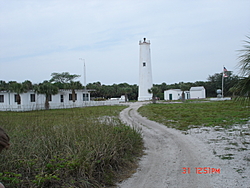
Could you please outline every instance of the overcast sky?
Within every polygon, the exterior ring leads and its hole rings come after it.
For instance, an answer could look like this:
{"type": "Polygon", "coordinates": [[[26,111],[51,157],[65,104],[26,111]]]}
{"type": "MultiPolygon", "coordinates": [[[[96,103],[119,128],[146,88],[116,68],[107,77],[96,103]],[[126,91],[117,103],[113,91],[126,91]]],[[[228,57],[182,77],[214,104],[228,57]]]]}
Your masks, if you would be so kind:
{"type": "Polygon", "coordinates": [[[139,76],[139,41],[146,37],[151,43],[151,57],[153,77],[153,83],[159,84],[163,82],[170,83],[203,81],[207,80],[208,76],[222,71],[223,64],[229,70],[237,74],[236,66],[238,61],[239,50],[243,48],[244,42],[250,34],[250,0],[28,0],[0,0],[0,80],[8,81],[13,80],[20,82],[27,80],[37,83],[50,79],[53,72],[68,72],[83,75],[79,80],[83,83],[84,78],[83,63],[79,58],[85,59],[87,84],[98,81],[104,84],[123,83],[138,84],[139,76]]]}

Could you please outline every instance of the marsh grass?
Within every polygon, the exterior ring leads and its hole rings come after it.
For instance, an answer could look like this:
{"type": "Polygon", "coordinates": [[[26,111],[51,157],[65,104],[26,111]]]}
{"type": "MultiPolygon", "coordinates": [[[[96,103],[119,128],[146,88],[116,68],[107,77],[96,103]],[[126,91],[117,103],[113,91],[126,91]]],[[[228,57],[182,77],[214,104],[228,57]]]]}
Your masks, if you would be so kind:
{"type": "Polygon", "coordinates": [[[162,104],[152,104],[146,105],[138,109],[141,115],[170,127],[175,128],[181,130],[187,130],[194,127],[199,127],[206,126],[211,127],[220,126],[225,128],[232,125],[237,124],[243,124],[250,120],[250,108],[232,101],[224,101],[220,102],[219,101],[215,102],[210,102],[188,103],[162,104]]]}
{"type": "Polygon", "coordinates": [[[10,149],[1,153],[0,158],[0,181],[4,183],[6,187],[90,187],[102,187],[112,185],[120,170],[133,164],[135,158],[141,155],[143,146],[141,135],[138,130],[132,129],[124,125],[119,121],[118,116],[120,111],[126,107],[122,106],[102,106],[100,107],[93,107],[55,110],[23,112],[0,112],[0,126],[4,128],[8,133],[11,139],[11,145],[10,149]],[[105,117],[113,117],[105,121],[105,117]]]}

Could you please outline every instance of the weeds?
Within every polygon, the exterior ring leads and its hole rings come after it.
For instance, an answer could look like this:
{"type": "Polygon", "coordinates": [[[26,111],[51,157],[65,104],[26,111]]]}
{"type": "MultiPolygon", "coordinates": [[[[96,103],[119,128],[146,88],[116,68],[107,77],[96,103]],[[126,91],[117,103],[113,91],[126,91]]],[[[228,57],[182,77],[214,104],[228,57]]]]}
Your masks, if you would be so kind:
{"type": "Polygon", "coordinates": [[[121,123],[118,118],[118,113],[126,107],[116,106],[104,106],[100,107],[93,107],[43,111],[21,112],[0,112],[0,126],[4,128],[8,133],[11,139],[11,145],[10,149],[1,153],[0,158],[0,181],[4,183],[6,187],[90,187],[101,187],[109,185],[113,185],[113,182],[120,170],[128,166],[134,162],[135,157],[140,156],[142,152],[143,145],[141,136],[137,130],[129,128],[121,123]],[[107,121],[103,121],[103,117],[113,117],[107,121]]]}
{"type": "Polygon", "coordinates": [[[223,160],[230,160],[234,159],[233,154],[225,154],[223,155],[215,155],[217,156],[223,160]]]}

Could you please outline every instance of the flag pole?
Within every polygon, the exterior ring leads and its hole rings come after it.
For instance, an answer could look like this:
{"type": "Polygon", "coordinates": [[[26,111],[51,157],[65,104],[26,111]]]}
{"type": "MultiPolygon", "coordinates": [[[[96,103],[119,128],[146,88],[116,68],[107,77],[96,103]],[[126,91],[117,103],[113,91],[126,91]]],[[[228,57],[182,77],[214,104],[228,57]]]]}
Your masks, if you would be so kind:
{"type": "Polygon", "coordinates": [[[223,66],[222,79],[222,99],[224,96],[224,90],[223,92],[224,88],[224,64],[223,66]]]}

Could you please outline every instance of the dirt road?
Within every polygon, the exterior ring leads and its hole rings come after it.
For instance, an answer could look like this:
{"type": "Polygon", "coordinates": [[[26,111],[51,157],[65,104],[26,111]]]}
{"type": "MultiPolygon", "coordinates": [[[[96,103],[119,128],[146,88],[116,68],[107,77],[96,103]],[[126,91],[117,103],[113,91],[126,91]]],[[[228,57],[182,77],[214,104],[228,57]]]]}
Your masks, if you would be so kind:
{"type": "Polygon", "coordinates": [[[203,188],[218,187],[229,187],[234,186],[228,181],[231,177],[224,173],[222,173],[223,164],[216,158],[206,144],[195,138],[184,134],[177,130],[168,128],[165,126],[147,119],[139,115],[137,109],[145,103],[138,102],[136,103],[131,103],[129,107],[124,110],[120,113],[120,119],[130,126],[134,126],[142,129],[142,132],[145,145],[145,151],[146,155],[140,160],[137,172],[128,179],[119,184],[118,187],[123,188],[160,188],[175,187],[186,188],[190,187],[194,188],[199,187],[203,188]],[[209,167],[208,173],[204,175],[204,167],[209,167]],[[215,169],[218,170],[213,173],[211,171],[215,169]],[[203,168],[200,172],[198,168],[203,168]]]}

